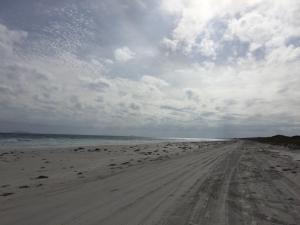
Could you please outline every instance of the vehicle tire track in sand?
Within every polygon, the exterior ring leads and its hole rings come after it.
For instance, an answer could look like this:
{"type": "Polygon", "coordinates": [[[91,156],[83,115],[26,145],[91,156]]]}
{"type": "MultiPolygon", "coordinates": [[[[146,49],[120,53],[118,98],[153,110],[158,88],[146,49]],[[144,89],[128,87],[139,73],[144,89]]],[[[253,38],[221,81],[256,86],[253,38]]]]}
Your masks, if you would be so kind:
{"type": "MultiPolygon", "coordinates": [[[[269,165],[267,159],[262,156],[258,157],[258,155],[252,152],[252,158],[253,156],[255,166],[258,168],[261,173],[262,178],[266,183],[267,184],[270,191],[271,192],[277,197],[278,202],[280,202],[280,207],[275,207],[273,206],[267,202],[265,204],[270,208],[274,207],[274,209],[281,211],[283,213],[292,217],[295,222],[295,224],[300,224],[300,219],[299,212],[286,198],[286,194],[287,190],[283,190],[281,189],[282,185],[276,184],[270,176],[270,175],[263,166],[269,165]]],[[[278,220],[276,217],[269,217],[265,215],[262,215],[263,218],[267,217],[266,219],[278,224],[287,223],[287,224],[290,222],[278,220]]],[[[289,186],[289,185],[286,180],[285,175],[284,177],[281,172],[276,180],[280,183],[289,186]]],[[[299,189],[297,185],[291,188],[294,190],[299,189]]],[[[298,190],[298,196],[300,196],[300,192],[298,190]]]]}
{"type": "Polygon", "coordinates": [[[198,172],[202,173],[203,167],[216,164],[218,158],[228,153],[224,149],[230,150],[232,143],[223,145],[219,148],[214,148],[208,151],[203,151],[197,152],[162,162],[151,162],[138,169],[129,169],[121,174],[104,179],[98,180],[73,187],[70,190],[66,189],[59,191],[56,190],[48,192],[38,198],[34,198],[27,201],[24,195],[24,201],[19,202],[11,209],[6,211],[7,215],[5,219],[12,222],[5,224],[23,224],[25,220],[27,224],[98,224],[102,219],[104,224],[117,224],[110,222],[109,218],[117,219],[118,222],[130,221],[130,224],[141,224],[135,221],[156,220],[156,216],[151,215],[160,213],[167,209],[171,208],[171,201],[165,197],[172,192],[175,195],[177,186],[183,186],[180,190],[172,199],[178,198],[185,189],[189,187],[187,180],[194,182],[190,175],[198,172]],[[157,210],[151,210],[159,206],[158,201],[165,199],[157,210]],[[20,215],[17,217],[10,217],[8,212],[20,215]],[[109,192],[117,187],[119,190],[115,192],[109,192]],[[121,212],[127,212],[125,214],[123,217],[121,212]],[[103,220],[105,217],[109,220],[103,220]],[[43,215],[42,217],[36,215],[43,215]]]}
{"type": "Polygon", "coordinates": [[[279,164],[288,165],[291,163],[288,159],[280,157],[276,158],[270,156],[270,152],[261,149],[262,145],[251,142],[245,142],[239,146],[237,145],[233,151],[228,153],[224,160],[218,163],[214,170],[208,174],[207,178],[194,185],[193,190],[174,210],[160,223],[166,225],[176,225],[180,224],[191,225],[201,224],[202,225],[293,225],[300,224],[299,214],[300,208],[300,201],[299,182],[293,181],[283,173],[284,170],[275,173],[268,168],[274,168],[273,164],[279,164]]]}
{"type": "MultiPolygon", "coordinates": [[[[212,167],[215,161],[221,157],[227,152],[213,152],[216,150],[211,150],[206,158],[199,154],[196,154],[197,158],[193,157],[191,161],[175,171],[167,174],[160,177],[155,177],[151,182],[147,182],[142,184],[136,183],[132,190],[120,193],[121,196],[126,196],[126,201],[120,201],[122,202],[126,202],[125,206],[121,204],[113,210],[108,210],[107,216],[96,222],[99,224],[116,224],[123,221],[130,215],[129,211],[135,210],[139,216],[135,219],[131,218],[130,224],[150,224],[146,219],[151,220],[151,215],[156,213],[163,214],[160,210],[160,206],[166,203],[166,199],[174,199],[175,194],[184,184],[188,189],[188,181],[192,182],[198,178],[198,176],[194,176],[202,170],[202,173],[206,167],[212,167]],[[136,196],[136,192],[139,190],[147,190],[147,192],[142,192],[140,196],[136,196]],[[151,202],[146,210],[143,205],[147,202],[151,202]],[[159,202],[151,201],[151,199],[159,199],[159,202]],[[140,203],[142,207],[137,207],[140,203]],[[154,187],[149,189],[147,186],[154,187]],[[123,216],[125,218],[120,220],[123,216]],[[132,194],[132,198],[129,194],[132,194]]],[[[101,206],[106,208],[105,212],[110,206],[106,204],[101,206]]],[[[92,210],[99,210],[99,208],[97,207],[92,210]]],[[[179,193],[183,193],[182,189],[179,193]]],[[[155,175],[157,176],[157,170],[155,175]]],[[[93,212],[87,212],[91,214],[93,212]]]]}
{"type": "Polygon", "coordinates": [[[163,223],[165,225],[190,224],[192,225],[195,224],[227,224],[225,216],[227,209],[226,203],[227,199],[227,195],[232,174],[235,169],[239,159],[240,155],[241,155],[239,151],[240,145],[232,146],[232,151],[228,153],[224,159],[220,162],[216,166],[208,176],[204,179],[194,185],[193,189],[184,203],[179,206],[163,223]]]}
{"type": "Polygon", "coordinates": [[[7,201],[5,206],[0,208],[1,225],[28,225],[55,225],[59,224],[68,225],[156,225],[230,225],[293,225],[300,224],[299,216],[300,206],[299,170],[293,169],[295,173],[287,172],[283,169],[293,164],[293,168],[298,168],[299,162],[292,162],[286,157],[282,157],[278,154],[271,153],[265,145],[246,141],[231,141],[226,144],[193,152],[163,161],[148,162],[143,165],[124,169],[122,173],[99,179],[95,178],[69,187],[70,184],[58,187],[54,190],[46,189],[44,193],[18,196],[11,201],[7,201]]]}
{"type": "MultiPolygon", "coordinates": [[[[253,143],[246,143],[238,168],[232,179],[228,203],[229,211],[231,211],[229,218],[229,224],[262,225],[294,225],[299,224],[299,215],[298,217],[299,207],[295,209],[295,204],[287,199],[290,195],[289,191],[285,189],[281,189],[282,185],[280,184],[285,184],[285,178],[281,172],[271,170],[268,168],[273,168],[272,164],[279,165],[270,155],[268,151],[263,151],[260,145],[253,143]]],[[[299,199],[300,193],[293,195],[295,199],[299,199]]]]}

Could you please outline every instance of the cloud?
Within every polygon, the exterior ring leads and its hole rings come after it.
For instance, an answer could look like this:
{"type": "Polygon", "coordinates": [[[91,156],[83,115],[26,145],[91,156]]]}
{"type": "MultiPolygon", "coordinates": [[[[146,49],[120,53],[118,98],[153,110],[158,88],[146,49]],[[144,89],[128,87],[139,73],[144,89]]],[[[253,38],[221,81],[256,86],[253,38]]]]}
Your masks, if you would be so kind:
{"type": "Polygon", "coordinates": [[[8,64],[12,61],[14,60],[14,56],[16,49],[21,42],[28,36],[28,33],[24,31],[20,30],[11,30],[9,29],[4,25],[0,23],[0,56],[1,60],[0,64],[8,64]]]}
{"type": "Polygon", "coordinates": [[[114,57],[116,61],[121,62],[126,62],[132,59],[136,56],[136,53],[129,49],[128,47],[124,46],[124,47],[116,49],[114,52],[114,57]]]}
{"type": "Polygon", "coordinates": [[[284,63],[292,62],[300,59],[300,47],[290,46],[282,46],[272,50],[267,54],[266,59],[266,60],[269,64],[284,63]]]}
{"type": "Polygon", "coordinates": [[[99,92],[101,92],[110,87],[110,85],[109,81],[104,78],[100,78],[94,79],[87,77],[79,77],[79,79],[84,87],[88,88],[87,89],[99,92]]]}
{"type": "Polygon", "coordinates": [[[178,48],[177,47],[178,41],[176,40],[172,40],[168,38],[164,37],[166,38],[163,38],[162,43],[161,41],[162,46],[169,50],[174,51],[178,48]]]}
{"type": "Polygon", "coordinates": [[[186,96],[188,100],[194,101],[198,103],[201,101],[201,96],[197,89],[196,90],[191,88],[186,88],[184,91],[186,96]]]}
{"type": "Polygon", "coordinates": [[[165,81],[161,79],[151,76],[147,75],[144,75],[141,79],[142,82],[152,86],[159,87],[165,87],[170,85],[165,81]]]}
{"type": "Polygon", "coordinates": [[[234,10],[235,7],[232,7],[232,1],[225,0],[219,1],[214,0],[210,1],[184,0],[163,0],[161,4],[161,8],[166,12],[177,17],[177,23],[173,31],[171,36],[171,40],[177,42],[178,47],[187,53],[191,52],[197,41],[198,36],[203,32],[208,22],[217,16],[222,17],[228,9],[234,10]]]}
{"type": "Polygon", "coordinates": [[[0,92],[3,94],[12,94],[13,93],[13,89],[11,87],[1,84],[0,85],[0,92]]]}
{"type": "Polygon", "coordinates": [[[216,56],[217,43],[216,43],[212,40],[208,38],[204,38],[206,39],[202,39],[202,40],[198,47],[199,47],[199,51],[204,55],[210,57],[215,58],[216,56]]]}
{"type": "MultiPolygon", "coordinates": [[[[257,0],[252,1],[224,0],[220,1],[162,0],[158,9],[156,3],[148,1],[129,2],[109,1],[84,5],[75,3],[69,9],[63,0],[64,8],[48,6],[45,14],[30,14],[38,23],[34,30],[30,21],[24,21],[23,27],[25,31],[13,27],[21,27],[19,23],[9,26],[0,23],[0,105],[0,124],[17,124],[21,127],[30,127],[36,124],[36,129],[44,126],[74,132],[113,133],[126,134],[131,130],[133,134],[175,136],[230,136],[252,134],[267,134],[277,131],[292,133],[300,130],[299,116],[300,112],[299,41],[299,2],[292,0],[283,1],[257,0]],[[104,7],[111,10],[112,16],[104,12],[104,7]],[[119,36],[120,31],[129,31],[123,36],[119,36]],[[95,12],[94,7],[104,13],[95,12]],[[122,42],[124,46],[116,49],[122,42]],[[42,21],[51,21],[44,25],[42,21]],[[58,16],[57,20],[49,20],[58,16]]],[[[11,19],[12,25],[16,19],[11,19]]]]}
{"type": "Polygon", "coordinates": [[[251,9],[247,11],[238,18],[235,17],[230,20],[228,26],[228,31],[227,35],[236,37],[243,41],[250,43],[250,50],[253,51],[260,47],[265,46],[269,48],[273,47],[279,47],[286,44],[285,43],[289,37],[298,36],[300,35],[300,30],[298,25],[296,21],[297,15],[300,11],[300,4],[298,4],[293,0],[289,0],[284,2],[276,1],[269,1],[261,2],[251,9]]]}
{"type": "MultiPolygon", "coordinates": [[[[106,70],[103,66],[111,63],[104,64],[100,61],[80,59],[75,55],[62,50],[59,55],[49,56],[43,56],[32,54],[29,55],[16,46],[10,46],[17,49],[18,54],[11,52],[12,61],[8,60],[9,66],[0,61],[0,72],[1,90],[0,102],[7,107],[1,109],[0,114],[0,121],[10,121],[21,122],[24,120],[30,123],[60,125],[64,124],[67,127],[72,125],[93,127],[136,126],[145,124],[153,115],[158,103],[162,98],[162,93],[161,88],[168,86],[167,82],[161,79],[150,76],[144,76],[139,80],[134,80],[116,77],[110,77],[105,74],[106,70]],[[145,104],[149,98],[153,98],[150,105],[145,104]]],[[[21,40],[18,44],[22,44],[21,40]]]]}
{"type": "Polygon", "coordinates": [[[2,45],[6,44],[6,45],[10,46],[16,43],[21,43],[19,42],[28,36],[27,32],[23,31],[16,30],[12,30],[8,29],[5,25],[1,24],[0,25],[1,43],[2,45]]]}
{"type": "Polygon", "coordinates": [[[168,49],[175,50],[181,50],[185,54],[192,54],[197,50],[205,56],[215,58],[219,45],[223,45],[225,41],[237,39],[240,41],[249,43],[249,48],[252,52],[259,48],[263,47],[272,48],[284,45],[289,38],[300,35],[298,20],[300,9],[300,3],[294,0],[280,1],[264,1],[260,0],[250,1],[226,0],[219,1],[175,0],[171,1],[163,0],[160,7],[166,12],[176,17],[177,21],[173,30],[170,36],[164,38],[162,42],[168,49]],[[224,32],[218,33],[216,38],[211,36],[219,29],[217,21],[222,23],[224,27],[224,32]]]}

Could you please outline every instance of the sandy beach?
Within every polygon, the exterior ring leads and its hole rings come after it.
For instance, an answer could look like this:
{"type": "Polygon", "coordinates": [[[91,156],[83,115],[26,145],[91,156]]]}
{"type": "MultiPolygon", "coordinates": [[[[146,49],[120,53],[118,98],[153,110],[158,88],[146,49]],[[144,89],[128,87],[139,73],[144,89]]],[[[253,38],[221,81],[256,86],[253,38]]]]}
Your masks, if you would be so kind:
{"type": "Polygon", "coordinates": [[[0,225],[73,225],[77,224],[126,225],[151,225],[216,224],[238,225],[242,224],[261,225],[281,224],[290,225],[300,224],[300,150],[290,150],[283,147],[242,140],[233,141],[168,143],[69,148],[59,149],[18,149],[2,150],[0,154],[0,225]]]}

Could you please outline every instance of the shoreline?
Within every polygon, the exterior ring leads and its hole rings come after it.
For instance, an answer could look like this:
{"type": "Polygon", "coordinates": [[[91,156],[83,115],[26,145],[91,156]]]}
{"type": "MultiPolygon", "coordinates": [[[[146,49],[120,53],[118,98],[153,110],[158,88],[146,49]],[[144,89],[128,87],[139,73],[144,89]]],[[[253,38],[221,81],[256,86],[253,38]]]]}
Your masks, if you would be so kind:
{"type": "Polygon", "coordinates": [[[183,138],[178,138],[180,139],[160,139],[142,142],[130,142],[123,144],[125,143],[105,143],[81,144],[76,144],[70,145],[66,144],[66,145],[62,144],[52,145],[40,145],[36,146],[26,145],[4,145],[0,146],[0,153],[7,151],[33,151],[64,150],[71,149],[81,147],[85,148],[110,147],[114,148],[120,146],[134,146],[153,145],[157,144],[188,143],[203,143],[218,142],[222,142],[235,141],[232,139],[204,139],[200,141],[196,139],[194,140],[187,139],[183,138]]]}

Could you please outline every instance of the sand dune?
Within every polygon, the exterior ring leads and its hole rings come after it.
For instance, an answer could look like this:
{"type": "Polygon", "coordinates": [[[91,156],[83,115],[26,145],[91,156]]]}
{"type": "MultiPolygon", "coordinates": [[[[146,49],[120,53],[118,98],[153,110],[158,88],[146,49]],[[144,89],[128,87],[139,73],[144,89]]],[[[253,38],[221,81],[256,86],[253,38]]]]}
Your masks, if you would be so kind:
{"type": "Polygon", "coordinates": [[[230,141],[226,142],[178,143],[164,143],[148,145],[124,146],[112,146],[86,147],[73,149],[15,150],[0,152],[0,219],[0,225],[20,224],[41,225],[95,224],[112,225],[139,225],[162,224],[166,225],[197,224],[209,224],[213,225],[222,224],[234,225],[247,224],[300,224],[300,175],[299,161],[291,157],[288,149],[249,141],[230,141]]]}

